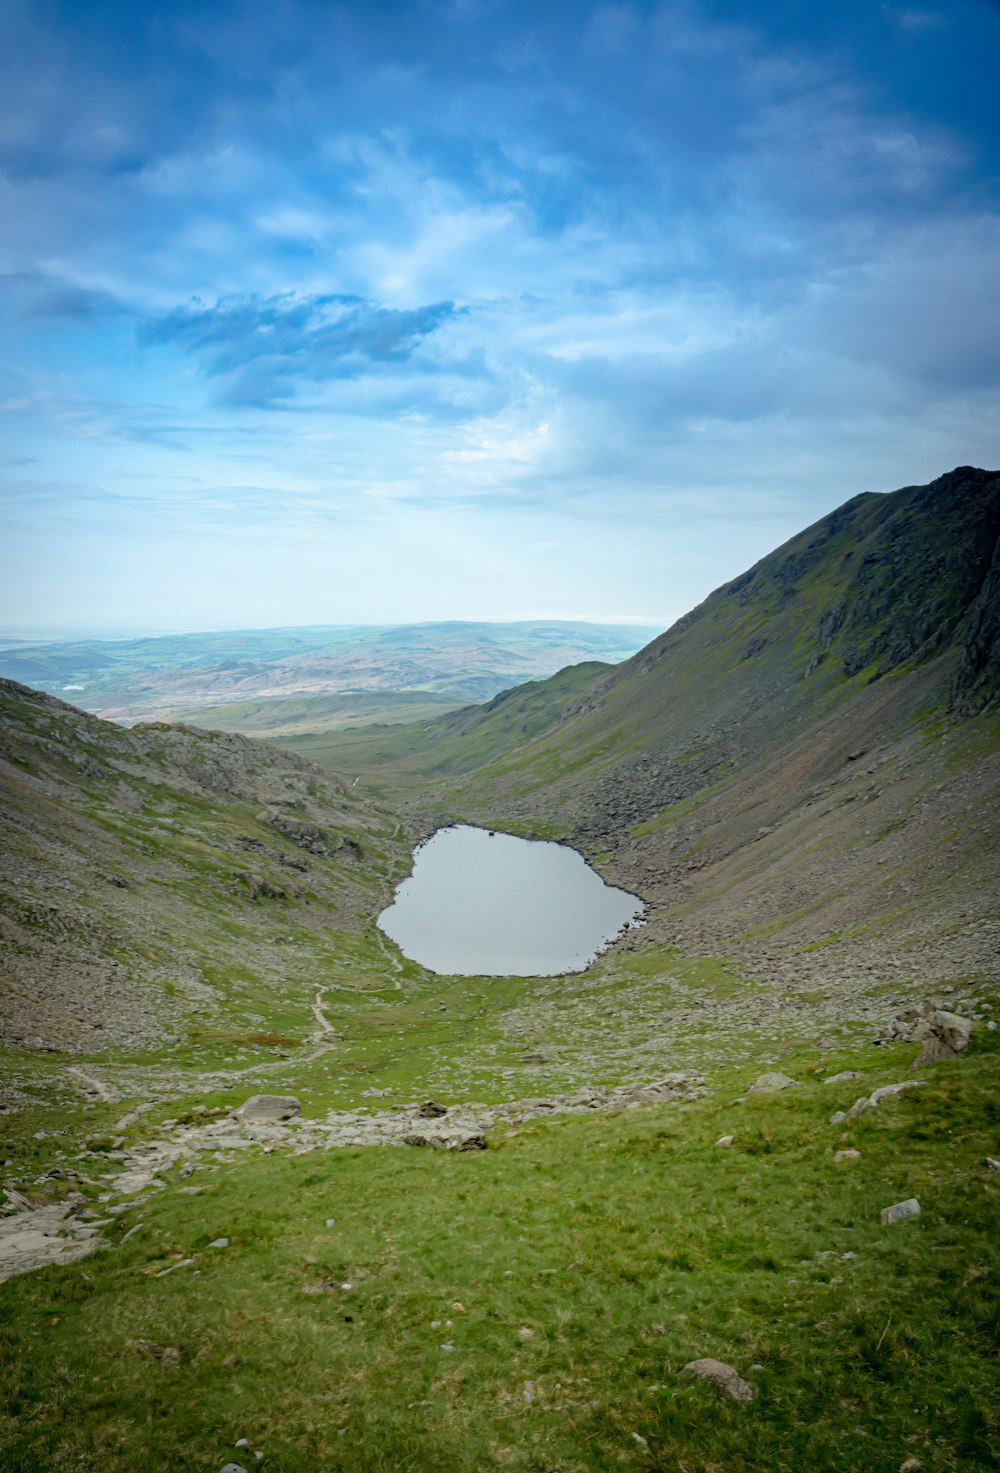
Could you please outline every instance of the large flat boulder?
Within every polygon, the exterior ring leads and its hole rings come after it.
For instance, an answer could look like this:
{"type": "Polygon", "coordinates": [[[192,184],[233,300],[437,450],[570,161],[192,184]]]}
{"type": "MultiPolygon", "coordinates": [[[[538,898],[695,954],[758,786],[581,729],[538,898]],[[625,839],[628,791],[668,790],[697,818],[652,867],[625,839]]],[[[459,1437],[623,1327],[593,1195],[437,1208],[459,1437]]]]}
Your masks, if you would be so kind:
{"type": "Polygon", "coordinates": [[[301,1104],[296,1097],[260,1094],[250,1097],[240,1106],[232,1112],[233,1118],[248,1122],[257,1121],[278,1121],[293,1118],[301,1115],[301,1104]]]}

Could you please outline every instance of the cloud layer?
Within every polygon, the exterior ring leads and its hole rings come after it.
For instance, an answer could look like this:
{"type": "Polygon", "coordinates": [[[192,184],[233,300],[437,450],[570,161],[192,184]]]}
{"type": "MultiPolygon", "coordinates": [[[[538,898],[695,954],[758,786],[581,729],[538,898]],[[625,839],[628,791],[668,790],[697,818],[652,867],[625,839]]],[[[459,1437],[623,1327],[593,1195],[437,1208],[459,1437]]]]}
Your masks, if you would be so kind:
{"type": "Polygon", "coordinates": [[[850,495],[929,478],[957,462],[1000,463],[1000,163],[991,66],[1000,38],[1000,7],[993,3],[800,7],[746,0],[528,5],[525,0],[384,0],[381,4],[212,0],[209,5],[9,0],[0,25],[0,404],[9,452],[4,471],[6,529],[22,550],[0,621],[106,623],[127,602],[129,622],[181,625],[567,612],[671,618],[777,541],[850,495]]]}

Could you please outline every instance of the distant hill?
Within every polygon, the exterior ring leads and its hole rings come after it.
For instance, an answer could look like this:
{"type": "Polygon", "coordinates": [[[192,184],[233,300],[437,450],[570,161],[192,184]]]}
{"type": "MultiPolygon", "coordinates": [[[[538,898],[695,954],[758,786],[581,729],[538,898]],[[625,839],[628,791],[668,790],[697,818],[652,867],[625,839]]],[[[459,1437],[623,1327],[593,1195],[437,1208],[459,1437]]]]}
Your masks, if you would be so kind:
{"type": "Polygon", "coordinates": [[[115,641],[57,642],[0,646],[0,676],[65,697],[95,713],[126,722],[154,719],[211,706],[277,698],[417,691],[459,703],[483,700],[514,684],[550,675],[566,665],[593,659],[614,663],[629,657],[654,634],[653,628],[562,621],[456,622],[395,626],[340,626],[197,634],[115,641]]]}
{"type": "Polygon", "coordinates": [[[192,721],[204,728],[237,732],[267,740],[307,734],[311,738],[324,733],[377,725],[391,726],[430,721],[465,704],[454,697],[421,691],[387,691],[347,694],[261,698],[248,701],[179,709],[165,713],[162,719],[183,722],[192,721]]]}

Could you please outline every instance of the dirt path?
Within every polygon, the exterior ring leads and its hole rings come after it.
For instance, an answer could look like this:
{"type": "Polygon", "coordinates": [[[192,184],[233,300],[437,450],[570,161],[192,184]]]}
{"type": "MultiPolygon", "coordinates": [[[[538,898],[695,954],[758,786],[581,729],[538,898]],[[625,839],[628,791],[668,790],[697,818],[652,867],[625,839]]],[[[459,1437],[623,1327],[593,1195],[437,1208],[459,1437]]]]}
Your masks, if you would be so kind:
{"type": "Polygon", "coordinates": [[[312,1005],[312,1010],[317,1022],[317,1027],[310,1036],[310,1043],[320,1043],[330,1036],[338,1038],[341,1036],[334,1027],[323,1010],[322,1000],[327,988],[323,986],[317,990],[315,999],[312,1005]]]}
{"type": "Polygon", "coordinates": [[[76,1076],[87,1086],[90,1093],[96,1093],[102,1102],[114,1104],[121,1101],[122,1095],[115,1087],[104,1083],[78,1066],[71,1066],[67,1072],[76,1076]]]}
{"type": "MultiPolygon", "coordinates": [[[[386,961],[390,968],[397,974],[402,971],[402,966],[398,959],[387,949],[382,933],[377,926],[373,929],[375,937],[386,961]]],[[[395,990],[402,990],[402,985],[397,975],[392,979],[395,990]]]]}

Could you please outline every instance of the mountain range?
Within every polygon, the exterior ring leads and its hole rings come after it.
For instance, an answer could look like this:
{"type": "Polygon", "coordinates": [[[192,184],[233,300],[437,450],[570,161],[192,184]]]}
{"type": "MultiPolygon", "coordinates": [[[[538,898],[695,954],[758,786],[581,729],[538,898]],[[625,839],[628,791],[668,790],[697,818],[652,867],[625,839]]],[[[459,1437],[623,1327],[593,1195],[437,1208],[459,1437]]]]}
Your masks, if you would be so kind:
{"type": "Polygon", "coordinates": [[[0,676],[69,697],[91,711],[122,722],[156,719],[186,719],[220,704],[352,695],[380,695],[391,718],[396,694],[422,692],[431,703],[453,704],[486,699],[512,683],[551,674],[567,664],[594,658],[615,662],[634,652],[656,632],[649,627],[538,620],[506,623],[460,621],[392,626],[339,626],[171,635],[137,639],[31,643],[19,641],[0,647],[0,676]]]}

